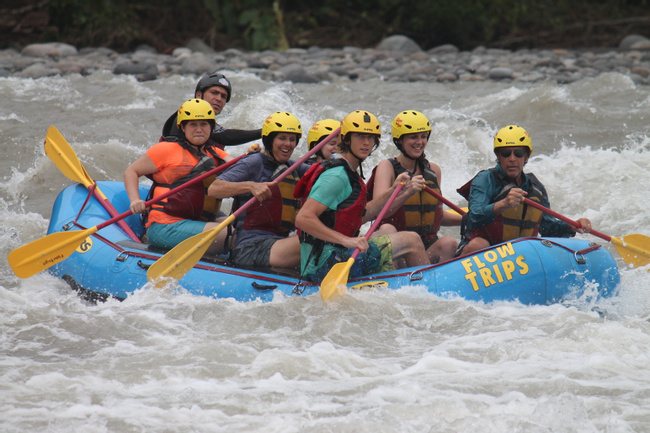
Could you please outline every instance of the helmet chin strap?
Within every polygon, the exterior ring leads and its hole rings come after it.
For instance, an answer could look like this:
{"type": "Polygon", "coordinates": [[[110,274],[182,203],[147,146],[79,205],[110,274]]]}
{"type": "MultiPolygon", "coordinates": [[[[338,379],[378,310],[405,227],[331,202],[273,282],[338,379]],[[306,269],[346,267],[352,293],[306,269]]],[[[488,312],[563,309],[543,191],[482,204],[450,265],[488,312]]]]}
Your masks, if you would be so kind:
{"type": "Polygon", "coordinates": [[[349,152],[350,154],[356,158],[359,162],[359,167],[360,175],[364,180],[365,178],[365,177],[363,173],[363,169],[362,164],[365,159],[365,158],[362,159],[353,152],[351,147],[350,145],[349,152]]]}

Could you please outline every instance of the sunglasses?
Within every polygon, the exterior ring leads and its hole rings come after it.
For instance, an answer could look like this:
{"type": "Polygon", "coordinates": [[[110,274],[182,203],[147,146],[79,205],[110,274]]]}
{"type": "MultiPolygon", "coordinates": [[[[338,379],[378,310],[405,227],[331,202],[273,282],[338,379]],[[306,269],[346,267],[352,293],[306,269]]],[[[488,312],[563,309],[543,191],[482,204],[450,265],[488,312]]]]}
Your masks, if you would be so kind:
{"type": "Polygon", "coordinates": [[[508,158],[514,152],[515,157],[520,158],[524,157],[526,153],[524,150],[520,149],[514,149],[516,150],[510,149],[500,149],[499,152],[500,156],[504,158],[508,158]]]}

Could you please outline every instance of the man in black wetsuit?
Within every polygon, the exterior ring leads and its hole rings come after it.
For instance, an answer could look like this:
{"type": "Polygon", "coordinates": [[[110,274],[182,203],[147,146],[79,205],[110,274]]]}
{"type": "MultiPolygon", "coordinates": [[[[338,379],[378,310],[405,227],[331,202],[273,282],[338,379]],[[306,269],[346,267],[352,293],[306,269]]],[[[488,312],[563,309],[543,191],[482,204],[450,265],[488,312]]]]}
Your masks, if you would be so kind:
{"type": "MultiPolygon", "coordinates": [[[[214,72],[203,76],[197,84],[194,97],[200,99],[206,100],[213,107],[216,116],[220,113],[225,105],[230,100],[232,92],[232,86],[229,80],[221,73],[214,72]]],[[[216,123],[210,137],[216,142],[216,145],[222,149],[226,146],[238,145],[256,140],[261,139],[261,129],[250,130],[227,129],[216,123]]],[[[182,133],[176,125],[176,111],[165,123],[163,127],[161,141],[176,141],[178,137],[182,137],[182,133]]]]}

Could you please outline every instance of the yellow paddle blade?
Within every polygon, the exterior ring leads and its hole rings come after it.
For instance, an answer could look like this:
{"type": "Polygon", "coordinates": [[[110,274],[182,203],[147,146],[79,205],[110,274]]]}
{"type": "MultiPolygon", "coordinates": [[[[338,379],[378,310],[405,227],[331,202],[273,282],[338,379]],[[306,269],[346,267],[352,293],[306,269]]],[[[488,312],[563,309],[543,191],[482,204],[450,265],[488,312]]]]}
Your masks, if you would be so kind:
{"type": "Polygon", "coordinates": [[[96,227],[81,231],[56,232],[11,251],[8,256],[9,264],[16,275],[21,278],[27,278],[54,265],[55,264],[62,261],[72,254],[83,242],[84,239],[97,231],[96,227]]]}
{"type": "Polygon", "coordinates": [[[87,187],[94,183],[83,167],[75,152],[59,131],[54,126],[50,126],[47,133],[44,145],[46,154],[51,159],[64,175],[73,181],[80,183],[87,187]]]}
{"type": "MultiPolygon", "coordinates": [[[[45,152],[60,170],[70,179],[75,182],[83,184],[87,189],[96,184],[86,171],[72,148],[59,131],[52,125],[48,130],[44,144],[45,152]]],[[[94,193],[96,197],[111,216],[115,217],[118,213],[99,188],[100,187],[96,187],[94,193]]],[[[128,236],[136,242],[141,242],[125,221],[120,220],[116,222],[128,236]]]]}
{"type": "Polygon", "coordinates": [[[196,265],[217,236],[219,232],[229,225],[235,219],[235,215],[231,215],[217,226],[205,232],[200,233],[183,241],[151,265],[147,273],[147,277],[149,281],[153,281],[163,277],[170,277],[178,280],[183,277],[186,273],[196,265]]]}
{"type": "Polygon", "coordinates": [[[640,234],[631,234],[616,238],[612,237],[611,241],[614,246],[621,257],[626,263],[631,264],[636,267],[644,266],[650,264],[650,238],[640,234]]]}
{"type": "MultiPolygon", "coordinates": [[[[455,215],[456,215],[460,214],[453,209],[445,209],[445,211],[455,215]]],[[[468,207],[464,207],[460,209],[463,210],[466,214],[468,211],[468,207]]]]}
{"type": "Polygon", "coordinates": [[[332,267],[321,283],[320,292],[323,300],[326,301],[332,300],[339,296],[343,295],[345,293],[350,270],[354,263],[355,259],[351,257],[345,262],[338,263],[332,267]]]}

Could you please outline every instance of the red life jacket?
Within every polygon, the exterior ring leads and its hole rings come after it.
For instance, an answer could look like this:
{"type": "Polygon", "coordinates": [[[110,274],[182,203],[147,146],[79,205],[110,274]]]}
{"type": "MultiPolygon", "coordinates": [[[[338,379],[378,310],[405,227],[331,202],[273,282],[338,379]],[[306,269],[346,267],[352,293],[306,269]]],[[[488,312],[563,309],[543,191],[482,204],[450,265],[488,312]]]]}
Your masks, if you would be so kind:
{"type": "MultiPolygon", "coordinates": [[[[478,237],[486,239],[492,245],[522,237],[533,237],[538,235],[540,222],[543,216],[543,212],[522,202],[518,207],[510,208],[505,211],[492,222],[484,227],[472,229],[468,240],[478,237]]],[[[489,203],[494,203],[505,198],[511,189],[518,186],[508,181],[507,177],[495,167],[490,170],[497,183],[501,188],[499,192],[489,203]]],[[[526,173],[531,186],[526,190],[528,199],[541,203],[543,199],[543,193],[544,187],[532,173],[526,173]]],[[[457,190],[464,198],[468,199],[473,179],[457,190]]]]}
{"type": "MultiPolygon", "coordinates": [[[[437,234],[440,228],[443,215],[442,203],[435,197],[424,190],[415,194],[408,199],[401,208],[391,215],[384,218],[381,223],[393,225],[398,231],[413,231],[418,233],[426,246],[430,245],[438,239],[437,234]]],[[[423,158],[419,163],[425,181],[425,185],[437,192],[441,193],[439,184],[435,172],[431,170],[429,162],[423,158]]],[[[393,166],[395,177],[402,173],[407,171],[399,162],[396,157],[389,160],[393,166]]],[[[372,199],[374,187],[375,167],[370,179],[368,189],[368,200],[372,199]]]]}
{"type": "MultiPolygon", "coordinates": [[[[243,228],[249,230],[262,230],[271,232],[283,236],[288,236],[291,231],[295,229],[295,218],[299,208],[300,202],[294,198],[293,194],[295,186],[299,179],[298,173],[295,171],[285,177],[278,183],[270,187],[273,196],[261,202],[257,201],[246,210],[245,217],[242,224],[243,228]]],[[[266,155],[262,154],[266,164],[272,163],[278,166],[277,162],[266,155]]],[[[285,171],[287,167],[285,169],[277,172],[269,181],[272,181],[285,171]]]]}
{"type": "MultiPolygon", "coordinates": [[[[366,204],[366,185],[358,174],[351,169],[345,159],[334,159],[314,163],[297,184],[293,196],[301,199],[301,205],[306,201],[315,182],[324,171],[333,168],[343,166],[348,177],[352,190],[350,196],[338,205],[336,210],[328,209],[318,217],[324,225],[349,237],[357,236],[361,226],[366,204]]],[[[325,242],[299,230],[300,241],[309,243],[315,246],[324,245],[325,242]]]]}

